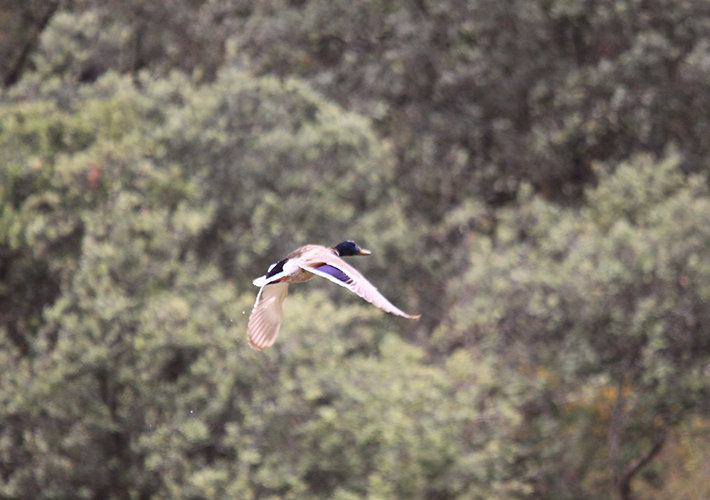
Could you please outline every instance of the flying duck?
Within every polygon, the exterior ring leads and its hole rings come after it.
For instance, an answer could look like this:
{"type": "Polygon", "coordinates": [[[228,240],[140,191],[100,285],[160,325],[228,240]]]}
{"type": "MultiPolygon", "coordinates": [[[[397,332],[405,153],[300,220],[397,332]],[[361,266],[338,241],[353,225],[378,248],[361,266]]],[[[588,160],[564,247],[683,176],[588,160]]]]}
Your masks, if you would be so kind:
{"type": "Polygon", "coordinates": [[[295,250],[278,262],[270,266],[267,274],[254,280],[253,285],[260,287],[248,324],[248,334],[249,344],[252,348],[260,350],[273,344],[278,334],[281,322],[282,308],[287,295],[289,283],[298,283],[307,281],[316,276],[320,276],[348,289],[367,301],[387,312],[410,319],[419,319],[419,315],[409,315],[394,306],[359,272],[340,257],[363,255],[371,255],[370,251],[360,248],[354,241],[348,240],[330,248],[318,245],[306,245],[295,250]]]}

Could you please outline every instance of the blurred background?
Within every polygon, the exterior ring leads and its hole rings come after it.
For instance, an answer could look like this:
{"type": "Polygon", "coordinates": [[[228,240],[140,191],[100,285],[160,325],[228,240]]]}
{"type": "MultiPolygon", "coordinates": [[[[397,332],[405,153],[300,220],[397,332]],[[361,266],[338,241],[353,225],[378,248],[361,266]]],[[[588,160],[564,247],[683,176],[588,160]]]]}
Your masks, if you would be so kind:
{"type": "Polygon", "coordinates": [[[332,499],[339,500],[418,499],[710,499],[710,4],[705,0],[4,0],[0,10],[0,499],[332,499]],[[398,307],[423,316],[417,323],[386,314],[324,279],[292,287],[278,341],[262,353],[248,348],[245,327],[257,290],[250,282],[291,250],[306,243],[333,245],[352,238],[374,255],[351,261],[398,307]]]}

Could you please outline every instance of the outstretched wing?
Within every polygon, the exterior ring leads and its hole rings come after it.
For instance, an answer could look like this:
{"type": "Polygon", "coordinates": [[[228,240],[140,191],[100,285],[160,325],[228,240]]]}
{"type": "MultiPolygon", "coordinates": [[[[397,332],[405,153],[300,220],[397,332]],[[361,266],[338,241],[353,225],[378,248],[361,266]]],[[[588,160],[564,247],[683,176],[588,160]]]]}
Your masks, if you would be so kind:
{"type": "Polygon", "coordinates": [[[400,310],[387,300],[361,273],[338,257],[334,255],[324,254],[321,262],[310,264],[299,264],[301,268],[316,275],[320,276],[348,289],[367,301],[387,312],[407,318],[414,319],[419,319],[419,315],[410,315],[400,310]]]}
{"type": "Polygon", "coordinates": [[[260,350],[273,344],[278,334],[280,328],[283,304],[287,296],[288,290],[288,282],[279,282],[265,285],[260,289],[253,309],[250,316],[248,324],[248,333],[249,345],[255,349],[260,350]]]}

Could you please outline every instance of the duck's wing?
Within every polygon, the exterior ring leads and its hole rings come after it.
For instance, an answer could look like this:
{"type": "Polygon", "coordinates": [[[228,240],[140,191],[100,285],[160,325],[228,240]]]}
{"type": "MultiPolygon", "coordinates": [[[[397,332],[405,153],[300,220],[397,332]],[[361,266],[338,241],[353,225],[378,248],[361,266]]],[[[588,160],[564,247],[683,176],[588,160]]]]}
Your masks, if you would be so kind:
{"type": "Polygon", "coordinates": [[[400,310],[385,298],[361,273],[331,252],[323,252],[305,262],[299,262],[299,266],[303,269],[316,275],[320,276],[348,289],[367,301],[389,313],[412,319],[419,319],[419,315],[410,315],[400,310]]]}
{"type": "Polygon", "coordinates": [[[273,344],[278,334],[280,328],[283,304],[287,296],[288,290],[288,282],[278,282],[269,284],[262,286],[259,292],[248,322],[248,333],[249,345],[255,349],[260,350],[273,344]]]}

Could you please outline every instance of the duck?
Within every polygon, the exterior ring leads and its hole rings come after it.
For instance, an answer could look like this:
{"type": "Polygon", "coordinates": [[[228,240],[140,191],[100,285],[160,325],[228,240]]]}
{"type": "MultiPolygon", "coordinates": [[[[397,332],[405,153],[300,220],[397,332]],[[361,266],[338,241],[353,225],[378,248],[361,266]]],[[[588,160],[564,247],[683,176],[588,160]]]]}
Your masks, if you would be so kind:
{"type": "Polygon", "coordinates": [[[305,282],[317,275],[346,288],[372,304],[389,313],[409,319],[419,319],[420,315],[409,315],[395,306],[388,300],[356,269],[344,261],[343,257],[371,255],[370,251],[362,248],[351,239],[332,247],[310,244],[294,250],[283,259],[271,265],[266,274],[253,280],[253,284],[260,288],[252,311],[249,318],[247,330],[249,346],[259,351],[274,344],[280,330],[283,305],[287,296],[289,284],[305,282]]]}

